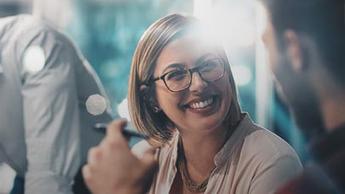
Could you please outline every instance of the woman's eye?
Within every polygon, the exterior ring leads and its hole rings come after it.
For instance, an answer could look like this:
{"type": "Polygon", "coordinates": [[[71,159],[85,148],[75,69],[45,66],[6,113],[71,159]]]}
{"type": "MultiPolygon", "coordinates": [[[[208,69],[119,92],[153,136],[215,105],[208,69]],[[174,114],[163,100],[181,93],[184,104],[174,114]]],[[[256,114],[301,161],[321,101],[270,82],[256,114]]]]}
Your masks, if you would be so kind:
{"type": "Polygon", "coordinates": [[[214,59],[215,60],[209,60],[204,62],[204,66],[203,64],[199,69],[200,71],[205,72],[211,71],[216,68],[220,65],[220,62],[218,60],[214,59]]]}
{"type": "Polygon", "coordinates": [[[208,63],[208,64],[201,67],[201,71],[209,71],[213,69],[213,64],[208,63]]]}
{"type": "Polygon", "coordinates": [[[215,62],[207,62],[207,63],[199,68],[199,69],[201,72],[205,72],[212,71],[216,65],[216,64],[213,63],[215,62]]]}
{"type": "Polygon", "coordinates": [[[174,71],[172,72],[171,72],[166,75],[166,79],[167,81],[180,80],[185,78],[187,74],[186,71],[174,71]]]}

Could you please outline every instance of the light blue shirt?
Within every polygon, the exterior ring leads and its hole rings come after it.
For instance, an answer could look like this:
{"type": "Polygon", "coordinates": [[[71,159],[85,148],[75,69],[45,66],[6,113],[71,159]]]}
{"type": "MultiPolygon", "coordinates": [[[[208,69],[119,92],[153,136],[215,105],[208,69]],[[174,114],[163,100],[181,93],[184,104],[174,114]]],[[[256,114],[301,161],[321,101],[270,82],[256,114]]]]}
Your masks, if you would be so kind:
{"type": "Polygon", "coordinates": [[[98,143],[103,136],[92,129],[95,122],[106,122],[111,120],[108,101],[100,82],[94,71],[67,37],[32,16],[26,15],[0,19],[0,162],[7,162],[20,176],[25,177],[25,193],[32,194],[59,194],[72,193],[71,184],[76,173],[86,159],[88,149],[98,143]],[[88,98],[95,94],[103,96],[106,103],[105,111],[99,115],[95,116],[89,113],[85,104],[88,98]],[[32,65],[37,68],[31,71],[27,64],[31,57],[25,56],[29,51],[33,51],[31,58],[32,65]],[[37,67],[41,64],[41,68],[37,67]]]}

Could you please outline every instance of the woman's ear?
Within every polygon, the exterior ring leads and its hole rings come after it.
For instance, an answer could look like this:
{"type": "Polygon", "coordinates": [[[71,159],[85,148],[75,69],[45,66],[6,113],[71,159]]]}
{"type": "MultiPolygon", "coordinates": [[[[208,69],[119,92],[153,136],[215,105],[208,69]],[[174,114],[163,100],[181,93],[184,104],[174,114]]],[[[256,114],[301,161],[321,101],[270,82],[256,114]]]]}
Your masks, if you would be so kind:
{"type": "Polygon", "coordinates": [[[161,111],[161,110],[154,96],[152,96],[152,95],[149,90],[150,90],[149,86],[145,85],[147,84],[143,84],[140,86],[140,90],[143,94],[145,102],[148,103],[150,108],[151,108],[153,112],[157,113],[161,111]]]}
{"type": "Polygon", "coordinates": [[[305,64],[306,58],[307,56],[304,55],[301,38],[295,31],[291,30],[286,30],[284,34],[284,38],[286,47],[287,54],[293,70],[297,73],[302,71],[306,68],[307,64],[306,62],[305,64]]]}
{"type": "Polygon", "coordinates": [[[148,101],[149,91],[148,92],[149,88],[146,84],[141,84],[139,88],[139,90],[141,95],[141,99],[147,102],[148,101]]]}
{"type": "Polygon", "coordinates": [[[161,108],[160,108],[158,103],[155,97],[156,96],[150,95],[148,101],[149,99],[149,102],[150,106],[153,111],[153,112],[158,113],[161,111],[161,108]]]}
{"type": "Polygon", "coordinates": [[[139,87],[140,92],[145,93],[147,92],[148,88],[149,87],[145,84],[140,85],[140,89],[139,87]]]}

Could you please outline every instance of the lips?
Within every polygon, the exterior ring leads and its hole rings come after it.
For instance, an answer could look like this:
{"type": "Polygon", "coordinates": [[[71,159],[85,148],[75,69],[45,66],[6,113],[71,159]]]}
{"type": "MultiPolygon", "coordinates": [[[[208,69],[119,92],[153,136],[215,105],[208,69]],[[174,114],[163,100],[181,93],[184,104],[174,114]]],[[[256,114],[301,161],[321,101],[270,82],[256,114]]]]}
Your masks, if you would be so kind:
{"type": "Polygon", "coordinates": [[[211,97],[207,99],[202,101],[198,101],[191,103],[189,103],[189,107],[195,109],[201,109],[206,107],[213,103],[213,98],[211,97]]]}
{"type": "Polygon", "coordinates": [[[216,96],[209,96],[207,97],[199,98],[192,100],[183,106],[184,108],[192,110],[203,110],[211,108],[215,103],[216,99],[216,96]]]}

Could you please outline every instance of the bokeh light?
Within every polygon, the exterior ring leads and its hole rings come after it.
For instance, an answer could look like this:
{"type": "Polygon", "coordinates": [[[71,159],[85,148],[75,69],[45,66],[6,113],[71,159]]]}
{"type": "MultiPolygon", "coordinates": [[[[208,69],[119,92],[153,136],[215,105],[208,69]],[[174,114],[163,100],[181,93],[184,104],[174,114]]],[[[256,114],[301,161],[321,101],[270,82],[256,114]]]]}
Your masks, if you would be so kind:
{"type": "Polygon", "coordinates": [[[36,73],[42,70],[44,67],[46,60],[45,54],[43,49],[39,46],[30,46],[24,51],[23,62],[24,68],[27,72],[32,73],[36,73]]]}
{"type": "Polygon", "coordinates": [[[95,116],[100,115],[106,111],[107,105],[106,101],[104,97],[98,94],[94,94],[90,96],[89,96],[86,101],[86,108],[89,113],[95,116]]]}

